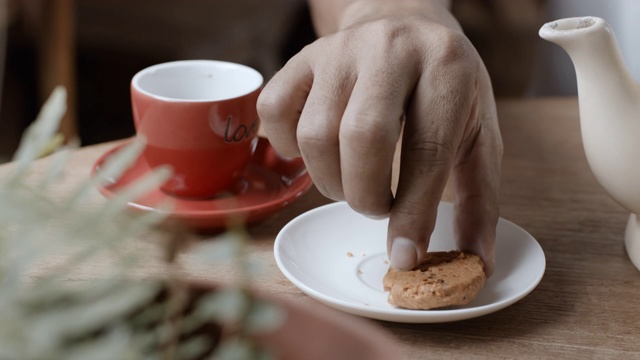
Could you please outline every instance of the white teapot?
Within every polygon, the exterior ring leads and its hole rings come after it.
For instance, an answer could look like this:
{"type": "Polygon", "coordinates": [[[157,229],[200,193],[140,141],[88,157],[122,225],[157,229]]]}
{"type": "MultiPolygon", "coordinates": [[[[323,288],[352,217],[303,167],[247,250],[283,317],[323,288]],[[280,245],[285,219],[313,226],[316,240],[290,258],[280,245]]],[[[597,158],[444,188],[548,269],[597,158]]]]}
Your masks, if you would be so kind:
{"type": "Polygon", "coordinates": [[[624,63],[616,38],[610,26],[605,20],[595,17],[582,17],[562,19],[547,23],[538,31],[541,37],[562,47],[569,55],[574,65],[577,78],[581,132],[584,148],[589,165],[596,178],[614,200],[631,212],[627,225],[625,236],[625,242],[627,253],[634,265],[640,270],[640,169],[640,87],[633,79],[624,63]]]}

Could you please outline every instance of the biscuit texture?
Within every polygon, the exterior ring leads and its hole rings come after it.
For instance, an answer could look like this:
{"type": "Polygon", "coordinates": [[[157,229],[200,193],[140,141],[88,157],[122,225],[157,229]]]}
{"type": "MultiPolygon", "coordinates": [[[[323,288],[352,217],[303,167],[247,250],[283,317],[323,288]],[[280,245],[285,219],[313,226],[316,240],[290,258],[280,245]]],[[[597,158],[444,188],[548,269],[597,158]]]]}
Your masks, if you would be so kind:
{"type": "Polygon", "coordinates": [[[487,277],[484,272],[484,264],[479,256],[468,252],[451,251],[447,252],[429,252],[425,261],[412,270],[406,271],[397,271],[390,268],[384,277],[383,282],[384,290],[389,292],[388,302],[393,305],[404,308],[422,310],[465,305],[472,301],[478,294],[484,285],[487,277]]]}

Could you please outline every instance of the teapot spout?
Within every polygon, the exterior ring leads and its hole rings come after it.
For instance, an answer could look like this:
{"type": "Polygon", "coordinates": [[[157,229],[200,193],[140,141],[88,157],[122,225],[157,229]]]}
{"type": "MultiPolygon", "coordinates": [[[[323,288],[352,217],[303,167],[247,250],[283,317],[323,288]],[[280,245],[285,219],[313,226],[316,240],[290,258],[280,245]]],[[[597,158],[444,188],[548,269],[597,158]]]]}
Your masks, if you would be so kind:
{"type": "Polygon", "coordinates": [[[539,34],[542,38],[558,45],[565,50],[573,62],[576,74],[579,99],[584,102],[590,102],[607,94],[605,100],[611,107],[622,101],[627,104],[639,102],[637,86],[625,64],[614,33],[609,25],[604,19],[596,17],[576,17],[557,20],[546,24],[541,27],[539,34]]]}

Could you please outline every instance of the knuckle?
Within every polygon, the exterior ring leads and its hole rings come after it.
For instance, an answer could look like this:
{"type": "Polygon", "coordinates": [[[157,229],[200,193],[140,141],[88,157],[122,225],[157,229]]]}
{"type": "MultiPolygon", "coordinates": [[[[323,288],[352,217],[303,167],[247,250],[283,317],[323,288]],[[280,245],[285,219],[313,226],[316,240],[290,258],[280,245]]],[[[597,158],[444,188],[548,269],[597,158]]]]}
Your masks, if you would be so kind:
{"type": "Polygon", "coordinates": [[[407,163],[411,164],[417,168],[412,170],[420,172],[420,175],[424,175],[423,173],[431,172],[435,168],[447,167],[451,165],[455,156],[455,152],[451,146],[452,142],[431,140],[429,136],[421,140],[414,140],[407,149],[408,150],[406,155],[407,163]]]}
{"type": "Polygon", "coordinates": [[[257,109],[258,115],[262,121],[266,121],[268,122],[274,119],[279,119],[283,114],[286,102],[286,99],[277,92],[271,89],[267,86],[261,93],[257,101],[257,109]]]}
{"type": "Polygon", "coordinates": [[[418,142],[415,142],[403,149],[401,168],[401,173],[406,173],[409,177],[417,179],[426,179],[431,178],[435,175],[445,173],[449,171],[453,165],[455,156],[455,152],[450,146],[439,141],[427,140],[423,140],[418,142]]]}
{"type": "Polygon", "coordinates": [[[322,149],[324,149],[338,146],[338,142],[329,133],[324,127],[318,126],[314,126],[310,124],[299,124],[297,131],[297,140],[301,151],[306,154],[315,154],[317,153],[322,154],[322,149]]]}
{"type": "Polygon", "coordinates": [[[387,122],[394,120],[388,119],[381,119],[378,114],[371,113],[365,110],[359,112],[357,116],[347,124],[343,125],[340,132],[340,142],[349,143],[352,148],[357,151],[366,153],[377,152],[377,150],[385,150],[395,145],[397,138],[397,134],[389,129],[387,122]]]}
{"type": "Polygon", "coordinates": [[[436,64],[442,66],[458,66],[464,68],[477,69],[479,58],[475,49],[467,37],[463,34],[459,32],[447,29],[442,29],[437,36],[435,59],[436,64]]]}

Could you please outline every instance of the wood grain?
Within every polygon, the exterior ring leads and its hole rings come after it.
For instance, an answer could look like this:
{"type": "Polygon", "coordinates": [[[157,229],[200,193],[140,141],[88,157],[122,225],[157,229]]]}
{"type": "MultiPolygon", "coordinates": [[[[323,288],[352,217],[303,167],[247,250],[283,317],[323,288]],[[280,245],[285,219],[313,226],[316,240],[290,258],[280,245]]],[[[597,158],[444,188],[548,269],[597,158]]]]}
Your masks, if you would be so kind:
{"type": "MultiPolygon", "coordinates": [[[[498,105],[505,150],[502,176],[501,215],[526,229],[541,243],[547,259],[547,270],[541,283],[529,296],[504,310],[480,318],[451,323],[418,325],[371,321],[383,327],[402,344],[407,359],[485,358],[490,359],[512,358],[525,359],[553,358],[574,359],[640,358],[640,272],[635,269],[625,254],[623,236],[627,213],[607,196],[590,171],[583,152],[578,117],[577,100],[573,98],[544,98],[538,99],[500,101],[498,105]]],[[[316,303],[287,281],[276,267],[272,250],[275,236],[284,225],[300,213],[329,202],[313,188],[308,194],[267,221],[251,228],[250,257],[264,263],[265,269],[253,280],[257,287],[305,302],[316,303]]],[[[90,167],[100,155],[115,144],[110,143],[80,149],[72,157],[70,166],[61,183],[50,189],[53,196],[63,198],[89,176],[90,167]]],[[[232,281],[239,273],[230,265],[198,265],[184,254],[180,259],[186,277],[232,281]]],[[[93,262],[90,267],[79,272],[73,280],[92,279],[109,266],[109,260],[93,262]]],[[[161,262],[141,262],[139,270],[142,276],[165,272],[161,262]]],[[[155,246],[152,238],[131,239],[127,246],[155,246]]],[[[104,201],[97,190],[84,206],[89,208],[98,206],[104,201]]],[[[58,260],[53,256],[51,261],[40,268],[40,274],[48,272],[58,260]]],[[[45,170],[47,159],[37,162],[33,176],[45,170]]],[[[0,177],[11,169],[8,165],[0,167],[0,177]]]]}

